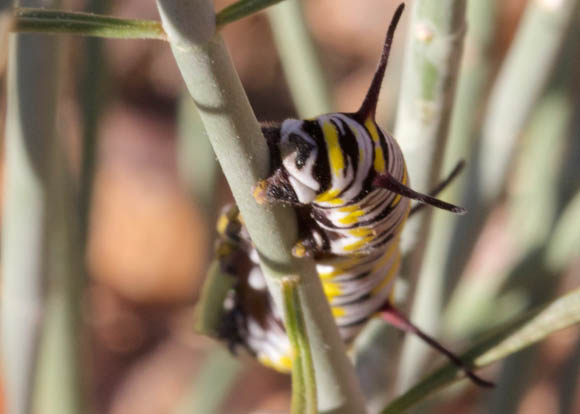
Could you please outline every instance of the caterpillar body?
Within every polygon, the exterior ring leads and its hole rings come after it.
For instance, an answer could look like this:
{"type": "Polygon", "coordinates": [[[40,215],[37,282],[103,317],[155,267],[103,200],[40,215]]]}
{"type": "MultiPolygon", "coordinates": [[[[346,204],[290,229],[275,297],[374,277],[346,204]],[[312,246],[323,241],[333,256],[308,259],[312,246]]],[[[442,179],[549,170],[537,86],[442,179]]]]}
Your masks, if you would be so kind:
{"type": "MultiPolygon", "coordinates": [[[[464,213],[463,209],[411,189],[403,155],[395,139],[375,123],[375,111],[395,29],[403,10],[403,4],[397,10],[389,27],[380,61],[366,96],[359,110],[354,113],[330,113],[306,120],[288,119],[277,125],[264,125],[262,129],[271,153],[271,173],[256,185],[254,195],[258,202],[285,203],[297,208],[301,240],[292,250],[295,256],[310,256],[314,258],[317,271],[340,333],[345,342],[352,341],[368,320],[376,314],[386,315],[384,319],[405,330],[414,332],[459,364],[459,360],[409,322],[392,305],[393,283],[401,262],[399,243],[402,230],[411,210],[412,199],[457,213],[464,213]]],[[[234,350],[241,346],[257,357],[262,363],[282,372],[290,372],[292,349],[284,329],[282,316],[268,293],[255,251],[236,206],[225,209],[218,221],[217,257],[224,272],[235,278],[235,284],[224,304],[224,315],[221,322],[220,335],[234,350]]],[[[485,383],[466,368],[467,374],[478,383],[485,383]]]]}

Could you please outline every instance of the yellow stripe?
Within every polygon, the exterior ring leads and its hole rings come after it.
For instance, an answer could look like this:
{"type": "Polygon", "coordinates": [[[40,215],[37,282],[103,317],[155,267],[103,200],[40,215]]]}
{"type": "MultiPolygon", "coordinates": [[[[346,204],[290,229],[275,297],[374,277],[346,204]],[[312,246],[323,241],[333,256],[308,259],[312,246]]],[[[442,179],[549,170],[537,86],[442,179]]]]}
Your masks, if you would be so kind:
{"type": "Polygon", "coordinates": [[[377,130],[376,125],[373,119],[369,117],[364,123],[364,124],[370,135],[373,141],[377,143],[379,142],[379,135],[377,130]]]}
{"type": "Polygon", "coordinates": [[[343,204],[344,202],[345,201],[341,198],[339,198],[337,197],[327,201],[327,203],[335,205],[343,204]]]}
{"type": "Polygon", "coordinates": [[[369,242],[373,240],[374,236],[370,236],[350,244],[343,247],[343,251],[348,252],[349,252],[360,249],[363,246],[369,242]]]}
{"type": "Polygon", "coordinates": [[[382,148],[379,146],[375,146],[374,163],[373,165],[376,172],[380,173],[384,173],[385,171],[385,160],[383,154],[382,148]]]}
{"type": "Polygon", "coordinates": [[[338,317],[344,316],[346,313],[344,308],[340,307],[331,307],[331,309],[332,313],[335,318],[338,317]]]}
{"type": "MultiPolygon", "coordinates": [[[[396,206],[400,201],[402,197],[399,193],[394,199],[391,204],[392,207],[396,206]]],[[[402,181],[403,186],[404,185],[406,185],[408,177],[406,168],[405,167],[402,181]]]]}
{"type": "Polygon", "coordinates": [[[358,217],[364,215],[364,211],[360,210],[358,210],[353,212],[342,218],[338,219],[339,223],[348,225],[349,224],[353,224],[357,222],[358,222],[358,217]]]}
{"type": "Polygon", "coordinates": [[[278,362],[279,365],[283,368],[285,372],[290,371],[292,367],[292,359],[288,356],[284,355],[286,356],[282,356],[278,362]]]}
{"type": "Polygon", "coordinates": [[[353,236],[358,237],[365,237],[375,233],[374,232],[371,228],[365,227],[357,227],[359,228],[350,229],[348,233],[353,236]]]}
{"type": "Polygon", "coordinates": [[[340,190],[336,189],[330,189],[317,196],[315,199],[316,202],[328,202],[331,200],[335,199],[340,192],[340,190]]]}
{"type": "Polygon", "coordinates": [[[319,273],[319,277],[323,280],[327,280],[342,274],[346,268],[357,264],[361,260],[361,256],[353,256],[353,257],[340,262],[340,266],[335,266],[335,270],[328,272],[319,273]]]}
{"type": "Polygon", "coordinates": [[[292,254],[296,257],[305,257],[307,253],[307,251],[302,242],[297,242],[293,248],[292,250],[292,254]]]}
{"type": "Polygon", "coordinates": [[[397,205],[400,201],[400,200],[402,197],[399,193],[394,199],[392,203],[391,202],[391,207],[393,207],[397,205]]]}
{"type": "Polygon", "coordinates": [[[282,373],[288,373],[291,371],[292,363],[292,359],[288,356],[283,356],[278,360],[274,361],[267,356],[262,354],[258,356],[258,361],[263,365],[270,368],[282,373]]]}
{"type": "Polygon", "coordinates": [[[348,206],[342,207],[337,211],[342,212],[351,212],[355,211],[359,209],[359,205],[358,204],[354,204],[348,206]]]}
{"type": "Polygon", "coordinates": [[[228,217],[224,214],[218,218],[217,226],[217,231],[220,235],[224,235],[228,224],[229,222],[228,217]]]}
{"type": "Polygon", "coordinates": [[[322,283],[324,294],[325,292],[326,297],[330,300],[342,294],[342,292],[340,286],[336,283],[329,282],[327,281],[323,281],[322,283]]]}
{"type": "Polygon", "coordinates": [[[323,123],[322,128],[328,151],[329,161],[332,170],[334,174],[340,173],[344,168],[344,159],[341,148],[339,143],[338,130],[332,123],[327,121],[323,123]]]}
{"type": "Polygon", "coordinates": [[[406,185],[407,183],[408,176],[407,174],[407,170],[405,166],[403,173],[402,184],[406,185]]]}
{"type": "Polygon", "coordinates": [[[382,149],[380,145],[380,137],[377,128],[376,124],[372,118],[368,118],[364,123],[364,124],[370,135],[372,139],[376,144],[374,150],[374,168],[376,172],[381,173],[385,173],[385,162],[384,155],[382,149]]]}

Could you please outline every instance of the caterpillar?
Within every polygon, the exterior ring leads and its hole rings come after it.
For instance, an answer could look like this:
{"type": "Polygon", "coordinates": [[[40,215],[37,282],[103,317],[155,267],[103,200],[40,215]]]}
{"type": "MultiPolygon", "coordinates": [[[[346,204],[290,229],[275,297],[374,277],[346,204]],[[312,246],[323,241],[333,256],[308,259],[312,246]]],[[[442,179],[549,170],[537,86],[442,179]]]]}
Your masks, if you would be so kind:
{"type": "MultiPolygon", "coordinates": [[[[395,30],[404,8],[402,3],[396,11],[388,29],[379,64],[360,108],[355,113],[332,113],[305,120],[288,119],[279,124],[266,124],[261,127],[271,154],[270,175],[255,186],[254,195],[258,203],[283,203],[293,206],[297,211],[300,240],[293,249],[293,254],[300,257],[309,256],[315,260],[316,268],[342,339],[349,344],[372,317],[378,316],[404,331],[414,333],[463,368],[467,376],[480,385],[489,386],[488,382],[478,377],[452,353],[409,321],[393,304],[394,281],[401,263],[400,238],[407,218],[417,210],[419,205],[429,205],[463,215],[465,209],[434,198],[456,175],[463,164],[458,165],[448,178],[429,195],[412,190],[401,149],[393,137],[375,122],[375,112],[395,30]],[[422,203],[412,208],[411,199],[422,203]]],[[[282,372],[290,372],[292,363],[290,343],[284,329],[283,318],[266,289],[265,280],[258,263],[258,256],[236,207],[228,206],[218,220],[216,255],[223,271],[234,278],[235,282],[224,303],[219,335],[234,351],[242,346],[264,364],[282,372]]]]}

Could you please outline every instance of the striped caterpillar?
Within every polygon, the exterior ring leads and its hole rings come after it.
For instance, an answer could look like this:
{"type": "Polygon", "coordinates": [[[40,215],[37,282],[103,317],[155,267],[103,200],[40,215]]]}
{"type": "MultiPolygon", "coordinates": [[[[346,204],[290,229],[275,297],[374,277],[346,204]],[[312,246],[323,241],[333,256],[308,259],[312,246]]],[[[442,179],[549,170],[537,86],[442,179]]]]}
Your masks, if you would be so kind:
{"type": "MultiPolygon", "coordinates": [[[[429,195],[419,193],[411,189],[403,155],[395,139],[375,123],[375,112],[395,30],[403,10],[400,4],[389,27],[378,67],[360,109],[354,113],[330,113],[306,120],[288,119],[277,125],[265,125],[261,128],[270,149],[271,167],[269,176],[255,185],[254,196],[259,203],[285,203],[297,208],[300,240],[293,249],[294,256],[312,256],[341,336],[346,343],[351,342],[370,318],[377,316],[406,332],[414,333],[463,368],[467,376],[480,385],[489,386],[488,382],[478,377],[453,354],[414,325],[393,306],[394,280],[401,262],[400,237],[407,218],[423,205],[429,205],[463,215],[466,210],[435,198],[438,192],[452,180],[461,168],[461,164],[429,195]],[[422,203],[411,209],[411,199],[422,203]]],[[[223,271],[234,278],[235,283],[225,302],[219,335],[234,350],[241,346],[257,357],[260,362],[282,372],[291,371],[291,347],[284,329],[282,316],[269,295],[258,261],[258,256],[236,207],[227,207],[218,221],[218,238],[216,254],[223,271]]]]}

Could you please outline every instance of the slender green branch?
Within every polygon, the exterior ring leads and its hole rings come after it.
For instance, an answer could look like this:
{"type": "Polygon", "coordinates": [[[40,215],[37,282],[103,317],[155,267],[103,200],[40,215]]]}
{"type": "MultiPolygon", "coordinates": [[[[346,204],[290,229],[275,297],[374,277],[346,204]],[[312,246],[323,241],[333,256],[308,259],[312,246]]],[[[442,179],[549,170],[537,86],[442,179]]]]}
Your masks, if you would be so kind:
{"type": "Polygon", "coordinates": [[[48,178],[51,172],[50,158],[51,146],[56,141],[55,114],[57,91],[58,60],[60,45],[56,39],[11,35],[8,47],[5,148],[5,162],[1,250],[2,262],[1,337],[7,412],[27,413],[31,410],[38,364],[39,341],[42,335],[41,328],[44,322],[45,286],[48,275],[47,266],[46,236],[48,232],[48,178]]]}
{"type": "Polygon", "coordinates": [[[41,408],[44,413],[69,413],[86,412],[83,406],[83,392],[80,325],[82,313],[82,296],[78,290],[79,269],[78,216],[74,206],[72,178],[68,169],[62,141],[58,139],[55,126],[59,78],[63,72],[60,67],[62,54],[60,40],[43,36],[24,36],[15,34],[10,37],[7,89],[6,154],[2,243],[2,344],[7,410],[12,413],[28,413],[41,408]]]}
{"type": "Polygon", "coordinates": [[[216,25],[221,28],[227,24],[243,18],[255,13],[272,5],[279,3],[284,0],[241,0],[231,5],[226,7],[216,14],[216,25]]]}
{"type": "Polygon", "coordinates": [[[131,39],[148,39],[167,40],[160,22],[154,21],[131,19],[123,19],[107,16],[86,13],[30,8],[19,8],[14,11],[14,24],[12,30],[19,32],[37,32],[53,34],[58,33],[108,38],[131,39]]]}
{"type": "MultiPolygon", "coordinates": [[[[53,34],[66,34],[106,38],[129,39],[146,39],[167,40],[167,36],[162,27],[160,22],[156,21],[133,19],[125,19],[89,13],[75,12],[34,8],[16,8],[14,11],[12,31],[21,32],[31,32],[53,34]]],[[[246,17],[283,0],[241,0],[221,10],[215,17],[217,27],[222,27],[227,24],[246,17]]]]}
{"type": "Polygon", "coordinates": [[[333,108],[332,101],[324,74],[315,45],[311,37],[304,18],[301,0],[286,0],[285,2],[269,9],[268,14],[275,43],[279,53],[284,71],[293,100],[300,118],[309,118],[318,114],[331,112],[333,108]]]}
{"type": "MultiPolygon", "coordinates": [[[[490,82],[491,74],[491,66],[490,51],[493,46],[496,2],[468,1],[467,10],[468,29],[465,40],[465,53],[462,58],[461,70],[445,155],[443,175],[452,170],[458,161],[464,159],[468,160],[477,136],[477,124],[490,82]]],[[[416,292],[413,316],[415,322],[433,332],[437,332],[443,320],[442,316],[444,304],[461,274],[449,274],[447,264],[455,259],[455,252],[450,250],[456,226],[469,225],[469,220],[478,220],[470,214],[460,217],[444,211],[434,210],[433,217],[416,292]]],[[[409,338],[406,347],[408,378],[403,386],[406,387],[417,375],[431,351],[418,341],[409,338]]],[[[465,172],[439,197],[448,200],[460,200],[467,176],[465,172]]]]}
{"type": "MultiPolygon", "coordinates": [[[[409,35],[403,71],[403,76],[395,134],[405,155],[411,183],[413,187],[421,191],[429,191],[439,179],[443,156],[446,145],[455,93],[455,86],[457,82],[464,35],[466,28],[465,20],[466,0],[419,0],[414,3],[409,30],[409,35]]],[[[404,251],[413,251],[407,256],[405,273],[409,282],[410,290],[407,300],[407,308],[412,305],[415,291],[422,265],[422,260],[428,238],[431,210],[427,210],[405,228],[406,241],[403,246],[404,251]]],[[[413,355],[413,348],[406,345],[404,349],[399,377],[400,385],[404,387],[416,376],[421,361],[413,355]]],[[[429,330],[427,324],[423,323],[413,309],[412,320],[429,330]]],[[[409,345],[415,343],[410,337],[404,341],[409,345]]]]}
{"type": "MultiPolygon", "coordinates": [[[[580,290],[575,290],[536,310],[532,311],[494,331],[463,355],[462,360],[466,363],[476,368],[481,368],[519,351],[536,343],[555,332],[580,323],[580,290]]],[[[404,412],[438,390],[464,378],[463,371],[453,364],[448,364],[434,372],[406,393],[390,403],[382,414],[395,414],[404,412]]]]}
{"type": "Polygon", "coordinates": [[[252,195],[253,186],[267,175],[269,168],[269,151],[220,35],[216,33],[216,21],[212,3],[208,0],[157,0],[161,19],[178,65],[189,91],[197,105],[206,130],[260,257],[268,286],[278,305],[282,309],[280,277],[291,274],[300,275],[299,290],[312,351],[318,392],[318,407],[320,411],[332,411],[336,413],[365,413],[364,402],[353,370],[333,319],[312,261],[295,259],[291,254],[291,249],[297,239],[297,232],[294,211],[280,206],[259,206],[252,195]]]}
{"type": "Polygon", "coordinates": [[[282,279],[282,289],[283,293],[286,328],[294,353],[292,365],[292,405],[291,412],[297,414],[305,413],[308,414],[316,414],[317,410],[316,397],[316,387],[312,357],[310,350],[310,345],[307,334],[297,289],[299,281],[297,277],[286,277],[282,279]]]}

